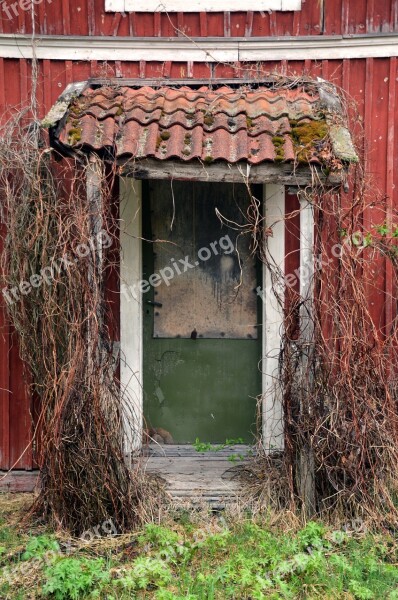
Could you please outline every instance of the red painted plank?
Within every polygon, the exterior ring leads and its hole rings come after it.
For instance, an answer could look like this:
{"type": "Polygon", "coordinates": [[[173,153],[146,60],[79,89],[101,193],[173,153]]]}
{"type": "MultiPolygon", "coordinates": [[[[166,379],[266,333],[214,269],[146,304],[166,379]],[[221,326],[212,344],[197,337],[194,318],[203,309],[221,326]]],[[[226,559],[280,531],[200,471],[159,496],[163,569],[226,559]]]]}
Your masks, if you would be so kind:
{"type": "Polygon", "coordinates": [[[245,31],[245,36],[246,38],[250,38],[252,36],[253,24],[254,12],[252,11],[248,11],[247,13],[245,31]]]}
{"type": "Polygon", "coordinates": [[[177,15],[177,35],[180,36],[185,32],[184,13],[180,12],[178,12],[177,15]]]}
{"type": "Polygon", "coordinates": [[[4,100],[6,109],[10,109],[11,107],[20,106],[21,100],[21,94],[20,67],[19,60],[13,59],[4,60],[4,100]]]}
{"type": "Polygon", "coordinates": [[[285,35],[282,33],[280,33],[280,30],[277,24],[276,13],[274,12],[270,12],[269,16],[270,30],[270,35],[274,37],[274,36],[278,36],[278,34],[285,35]]]}
{"type": "Polygon", "coordinates": [[[138,37],[153,37],[154,33],[153,26],[153,16],[149,13],[135,13],[135,35],[138,37]]]}
{"type": "Polygon", "coordinates": [[[203,63],[194,63],[193,68],[193,73],[195,78],[202,79],[210,79],[212,76],[211,68],[210,68],[209,64],[203,63]]]}
{"type": "Polygon", "coordinates": [[[71,31],[70,10],[69,0],[62,0],[62,8],[63,30],[63,34],[66,35],[70,35],[71,31]]]}
{"type": "Polygon", "coordinates": [[[51,104],[55,103],[61,93],[62,93],[66,86],[66,67],[65,62],[59,61],[50,61],[50,77],[47,83],[50,87],[51,93],[51,104]]]}
{"type": "Polygon", "coordinates": [[[367,25],[367,7],[366,2],[355,3],[355,6],[351,4],[349,11],[349,18],[347,32],[349,34],[365,34],[367,25]]]}
{"type": "MultiPolygon", "coordinates": [[[[271,35],[279,36],[284,35],[289,36],[294,35],[294,12],[275,12],[270,16],[271,30],[271,35]]],[[[300,14],[298,10],[296,14],[300,14]]]]}
{"type": "Polygon", "coordinates": [[[294,13],[293,20],[293,34],[294,36],[298,36],[300,33],[300,15],[299,11],[295,11],[294,13]]]}
{"type": "Polygon", "coordinates": [[[286,323],[286,334],[289,339],[297,339],[299,328],[299,314],[294,314],[294,309],[299,299],[299,278],[298,276],[300,264],[300,205],[296,194],[289,193],[289,189],[286,187],[285,200],[285,262],[284,267],[286,280],[285,297],[285,314],[290,315],[290,319],[286,323]]]}
{"type": "Polygon", "coordinates": [[[115,13],[111,22],[108,22],[108,27],[106,30],[104,27],[104,33],[109,36],[117,36],[118,31],[119,29],[119,25],[122,17],[121,13],[115,13]]]}
{"type": "MultiPolygon", "coordinates": [[[[112,189],[112,194],[109,229],[113,242],[111,246],[106,251],[106,261],[107,265],[105,281],[105,295],[107,306],[107,320],[109,333],[111,341],[120,341],[120,321],[119,317],[120,311],[120,245],[118,237],[119,201],[119,178],[116,176],[112,189]]],[[[108,173],[111,177],[110,169],[108,173]]]]}
{"type": "Polygon", "coordinates": [[[176,35],[177,21],[177,17],[176,13],[159,13],[161,21],[161,35],[164,37],[175,37],[176,35]]]}
{"type": "Polygon", "coordinates": [[[349,10],[350,6],[349,4],[349,0],[342,0],[341,9],[341,30],[343,34],[348,34],[349,32],[349,10]]]}
{"type": "MultiPolygon", "coordinates": [[[[366,16],[366,32],[374,32],[375,22],[375,4],[374,0],[367,0],[367,2],[366,9],[367,7],[366,16]]],[[[376,3],[379,4],[379,2],[376,3]]]]}
{"type": "MultiPolygon", "coordinates": [[[[87,9],[88,27],[88,35],[96,35],[96,29],[95,8],[95,4],[94,0],[87,0],[87,5],[88,11],[87,9]]],[[[109,14],[108,17],[109,19],[109,14]]]]}
{"type": "MultiPolygon", "coordinates": [[[[47,19],[46,4],[45,2],[41,2],[38,6],[37,21],[37,30],[40,34],[45,35],[47,34],[47,19]]],[[[79,28],[80,20],[81,19],[77,19],[75,24],[77,28],[79,28]]]]}
{"type": "Polygon", "coordinates": [[[231,13],[229,12],[224,12],[224,37],[231,37],[231,13]]]}
{"type": "MultiPolygon", "coordinates": [[[[396,101],[396,89],[397,85],[396,81],[397,63],[396,57],[390,58],[390,68],[388,84],[388,111],[387,134],[386,171],[387,218],[387,224],[391,230],[393,223],[393,216],[394,200],[393,196],[394,182],[394,166],[395,144],[395,123],[396,101]]],[[[393,283],[394,277],[392,262],[387,259],[386,270],[386,334],[390,333],[393,320],[395,317],[393,306],[393,299],[394,287],[393,283]]]]}
{"type": "MultiPolygon", "coordinates": [[[[288,187],[286,187],[285,200],[285,214],[286,218],[285,225],[285,275],[292,274],[299,271],[300,263],[300,205],[297,194],[290,192],[288,187]]],[[[294,281],[291,277],[291,283],[288,287],[296,293],[300,292],[300,284],[298,276],[294,281]]],[[[286,299],[290,299],[288,293],[286,299]]]]}
{"type": "Polygon", "coordinates": [[[161,13],[158,12],[153,14],[155,15],[153,16],[154,20],[154,35],[160,37],[161,37],[162,33],[161,22],[161,13]]]}
{"type": "Polygon", "coordinates": [[[10,467],[25,469],[32,469],[32,452],[31,443],[32,435],[31,402],[26,383],[26,377],[23,364],[20,358],[16,335],[11,328],[10,349],[10,389],[11,393],[9,415],[10,413],[10,467]]]}
{"type": "Polygon", "coordinates": [[[208,37],[215,37],[219,36],[222,37],[224,33],[223,13],[207,13],[208,27],[208,37]]]}
{"type": "Polygon", "coordinates": [[[130,36],[135,37],[137,36],[136,17],[136,14],[137,13],[133,12],[129,14],[129,32],[130,36]]]}
{"type": "Polygon", "coordinates": [[[371,33],[385,32],[389,30],[391,14],[391,4],[390,0],[385,0],[383,3],[378,0],[368,0],[367,9],[367,31],[371,33]]]}
{"type": "Polygon", "coordinates": [[[21,96],[21,107],[23,108],[27,107],[29,103],[28,94],[28,80],[27,61],[24,59],[20,59],[20,74],[21,96]]]}
{"type": "Polygon", "coordinates": [[[200,36],[203,37],[207,37],[208,33],[207,22],[207,15],[205,12],[201,12],[200,15],[200,36]]]}
{"type": "Polygon", "coordinates": [[[200,36],[200,13],[195,13],[189,12],[187,13],[182,13],[182,29],[187,36],[192,37],[196,37],[200,36]]]}
{"type": "Polygon", "coordinates": [[[14,21],[18,23],[18,32],[23,34],[27,32],[27,28],[25,22],[26,11],[22,10],[21,6],[17,3],[17,16],[14,21]]]}
{"type": "Polygon", "coordinates": [[[246,37],[246,26],[249,13],[243,12],[239,12],[231,11],[230,15],[231,25],[231,37],[246,37]]]}
{"type": "Polygon", "coordinates": [[[130,62],[128,63],[123,63],[122,65],[123,73],[124,77],[131,78],[136,78],[140,76],[140,67],[139,63],[135,62],[130,62]]]}
{"type": "Polygon", "coordinates": [[[0,125],[5,117],[5,82],[4,61],[6,59],[0,58],[0,125]]]}
{"type": "MultiPolygon", "coordinates": [[[[322,19],[322,2],[315,1],[307,1],[302,7],[302,9],[299,14],[300,14],[300,30],[299,35],[303,36],[306,35],[319,35],[322,33],[321,29],[322,19]]],[[[279,29],[278,32],[279,35],[283,35],[283,31],[279,29]]],[[[326,0],[326,4],[330,3],[326,0]]]]}
{"type": "Polygon", "coordinates": [[[390,32],[397,32],[398,30],[398,0],[392,0],[391,2],[391,6],[390,27],[390,32]]]}
{"type": "MultiPolygon", "coordinates": [[[[52,35],[63,35],[63,28],[62,9],[59,3],[54,0],[51,2],[44,0],[45,6],[46,19],[47,27],[47,34],[52,35]]],[[[42,33],[42,24],[40,24],[40,33],[42,33]]]]}
{"type": "MultiPolygon", "coordinates": [[[[365,112],[365,135],[366,145],[365,149],[366,153],[366,170],[374,179],[377,167],[377,159],[373,142],[377,124],[375,117],[375,108],[374,89],[375,75],[374,58],[366,59],[366,72],[365,93],[366,97],[365,112]]],[[[380,276],[377,272],[377,262],[373,261],[366,274],[366,296],[369,306],[369,312],[375,324],[380,325],[378,315],[378,303],[380,299],[377,290],[379,284],[380,276]]],[[[364,211],[364,231],[372,231],[372,226],[378,224],[378,211],[374,210],[375,205],[371,202],[364,211]]],[[[371,262],[372,257],[370,251],[365,251],[364,256],[371,262]]]]}
{"type": "Polygon", "coordinates": [[[84,81],[89,78],[93,71],[90,67],[90,65],[95,71],[96,65],[95,61],[92,61],[91,66],[88,62],[84,62],[74,61],[72,64],[73,81],[84,81]]]}
{"type": "MultiPolygon", "coordinates": [[[[206,35],[213,36],[225,36],[224,13],[208,13],[205,17],[208,22],[208,33],[204,35],[203,14],[189,12],[180,14],[140,13],[125,15],[121,13],[105,13],[104,0],[58,0],[43,0],[37,7],[37,34],[103,35],[115,30],[115,22],[119,23],[115,36],[167,36],[174,35],[174,18],[179,19],[178,28],[187,35],[194,37],[206,35]]],[[[385,32],[397,30],[397,7],[396,0],[386,0],[382,2],[355,0],[336,0],[330,1],[305,0],[300,11],[291,12],[279,11],[271,13],[255,13],[253,21],[252,35],[267,36],[299,35],[340,34],[342,30],[346,33],[360,33],[364,31],[367,16],[368,32],[385,32]],[[322,16],[322,5],[324,9],[324,23],[322,16]]],[[[4,31],[10,33],[23,32],[30,33],[32,28],[30,12],[21,9],[20,5],[16,4],[16,15],[11,14],[11,19],[2,11],[1,18],[4,31]]],[[[250,11],[231,13],[231,35],[242,37],[246,31],[250,34],[251,26],[246,23],[251,21],[250,11]]],[[[12,1],[8,0],[6,6],[12,6],[12,1]]]]}

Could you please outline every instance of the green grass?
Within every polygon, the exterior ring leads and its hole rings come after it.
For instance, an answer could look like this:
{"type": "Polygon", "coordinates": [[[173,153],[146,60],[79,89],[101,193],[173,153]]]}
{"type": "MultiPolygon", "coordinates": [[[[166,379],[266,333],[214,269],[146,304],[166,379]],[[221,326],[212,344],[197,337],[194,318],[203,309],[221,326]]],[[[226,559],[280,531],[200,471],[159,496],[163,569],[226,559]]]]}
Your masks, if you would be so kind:
{"type": "Polygon", "coordinates": [[[214,516],[201,521],[186,512],[166,526],[150,524],[141,531],[120,538],[120,544],[71,544],[72,550],[68,555],[62,552],[63,545],[52,532],[15,533],[15,528],[9,526],[6,519],[0,522],[0,596],[2,600],[14,599],[45,598],[59,600],[75,600],[94,598],[113,600],[141,599],[168,600],[190,600],[323,599],[377,599],[398,600],[398,539],[392,534],[363,533],[359,534],[332,529],[318,522],[311,522],[301,529],[286,531],[272,527],[267,520],[245,518],[227,523],[225,519],[214,516]]]}

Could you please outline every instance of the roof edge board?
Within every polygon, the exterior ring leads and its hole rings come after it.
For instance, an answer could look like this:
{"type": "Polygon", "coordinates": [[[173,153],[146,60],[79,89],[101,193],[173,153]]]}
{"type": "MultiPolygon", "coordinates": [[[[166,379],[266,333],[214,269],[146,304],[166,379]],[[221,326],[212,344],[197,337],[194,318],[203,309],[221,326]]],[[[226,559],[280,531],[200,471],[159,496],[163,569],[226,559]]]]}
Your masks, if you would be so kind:
{"type": "Polygon", "coordinates": [[[265,163],[258,165],[251,165],[245,162],[241,162],[233,164],[223,161],[218,161],[212,164],[205,165],[203,161],[197,160],[184,163],[176,160],[160,161],[150,158],[142,159],[121,159],[117,162],[121,168],[121,175],[142,179],[190,180],[203,181],[243,182],[247,176],[251,183],[271,183],[285,185],[305,186],[310,185],[314,187],[320,183],[327,186],[336,187],[341,185],[345,172],[325,173],[322,168],[315,165],[298,167],[293,164],[283,164],[265,163]]]}

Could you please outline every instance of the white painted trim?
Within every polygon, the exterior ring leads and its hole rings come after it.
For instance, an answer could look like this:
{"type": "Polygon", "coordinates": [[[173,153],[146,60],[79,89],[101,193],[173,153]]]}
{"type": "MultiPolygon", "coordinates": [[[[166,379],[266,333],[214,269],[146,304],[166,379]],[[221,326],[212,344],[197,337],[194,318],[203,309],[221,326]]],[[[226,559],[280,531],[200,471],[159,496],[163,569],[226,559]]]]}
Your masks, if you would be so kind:
{"type": "Polygon", "coordinates": [[[148,38],[81,36],[41,36],[36,38],[33,52],[31,36],[16,34],[0,34],[0,58],[19,58],[32,59],[35,54],[37,59],[61,60],[104,61],[163,61],[218,62],[255,61],[346,59],[389,57],[398,56],[398,35],[371,35],[346,37],[338,36],[320,36],[272,38],[194,38],[190,40],[183,37],[165,38],[148,38]]]}
{"type": "MultiPolygon", "coordinates": [[[[124,447],[127,458],[140,449],[142,442],[143,414],[143,341],[142,296],[128,292],[123,293],[124,286],[132,286],[142,279],[142,193],[141,182],[130,178],[120,178],[121,265],[120,328],[121,364],[120,371],[121,385],[127,417],[124,421],[125,440],[124,447]]],[[[283,448],[283,414],[282,391],[279,373],[279,360],[283,322],[283,288],[278,289],[279,299],[278,303],[273,290],[273,282],[270,270],[263,266],[263,337],[262,341],[263,359],[262,396],[263,444],[266,450],[279,449],[283,448]]],[[[264,188],[264,208],[267,226],[273,226],[273,236],[268,238],[267,252],[269,259],[273,263],[280,274],[284,274],[285,248],[285,187],[268,183],[264,188]]]]}
{"type": "Polygon", "coordinates": [[[124,0],[105,0],[105,11],[108,12],[124,12],[124,0]]]}
{"type": "MultiPolygon", "coordinates": [[[[106,11],[143,12],[210,12],[229,11],[227,12],[245,11],[248,7],[247,0],[190,0],[190,3],[185,0],[123,0],[106,0],[105,5],[106,11]],[[120,8],[110,8],[111,6],[120,8]]],[[[301,0],[251,0],[250,5],[250,10],[257,11],[292,11],[301,9],[301,0]]]]}
{"type": "Polygon", "coordinates": [[[303,342],[312,340],[313,330],[313,320],[311,315],[312,305],[314,265],[314,221],[313,206],[307,201],[305,197],[300,197],[300,292],[300,296],[302,300],[300,311],[300,337],[303,342]]]}
{"type": "Polygon", "coordinates": [[[282,389],[279,370],[279,362],[281,347],[281,337],[284,321],[283,307],[284,295],[283,283],[280,282],[285,270],[285,187],[273,184],[265,186],[265,192],[264,211],[267,227],[272,226],[273,236],[268,238],[266,251],[268,260],[279,274],[278,278],[272,277],[272,270],[263,265],[263,290],[262,294],[263,308],[263,402],[262,411],[263,433],[263,445],[266,451],[283,448],[283,402],[282,389]],[[275,283],[278,297],[275,296],[274,289],[275,283]]]}
{"type": "Polygon", "coordinates": [[[142,297],[141,292],[129,293],[124,286],[133,286],[142,279],[142,213],[141,209],[142,199],[142,183],[131,178],[120,178],[120,197],[121,255],[120,275],[121,283],[120,308],[120,368],[121,390],[125,408],[124,429],[125,434],[124,447],[126,455],[131,457],[131,453],[140,449],[142,444],[143,426],[143,331],[142,308],[142,297]]]}

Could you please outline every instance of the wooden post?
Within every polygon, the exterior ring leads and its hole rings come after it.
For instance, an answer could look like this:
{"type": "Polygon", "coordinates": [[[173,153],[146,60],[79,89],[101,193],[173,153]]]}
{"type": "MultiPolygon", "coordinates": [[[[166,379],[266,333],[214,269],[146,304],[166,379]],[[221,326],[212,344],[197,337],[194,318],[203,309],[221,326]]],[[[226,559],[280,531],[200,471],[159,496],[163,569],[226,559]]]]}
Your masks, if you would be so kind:
{"type": "Polygon", "coordinates": [[[279,373],[281,345],[281,337],[284,320],[283,308],[284,298],[284,287],[281,277],[283,277],[285,266],[285,192],[284,186],[270,184],[265,186],[264,198],[265,196],[264,210],[267,228],[272,226],[273,236],[268,238],[266,247],[267,259],[272,267],[263,266],[263,288],[262,292],[263,310],[263,401],[262,405],[263,445],[266,452],[282,449],[284,444],[283,403],[283,392],[279,373]]]}
{"type": "Polygon", "coordinates": [[[126,410],[126,415],[124,425],[124,450],[127,458],[141,449],[143,432],[143,347],[142,294],[137,284],[142,278],[142,243],[141,182],[130,178],[122,178],[120,189],[121,263],[120,268],[120,283],[121,287],[120,310],[121,368],[120,370],[121,391],[126,410]]]}
{"type": "MultiPolygon", "coordinates": [[[[300,406],[300,413],[308,418],[311,410],[308,401],[312,385],[310,367],[313,351],[314,332],[313,317],[313,286],[314,264],[314,226],[313,207],[304,197],[300,197],[300,294],[301,298],[300,313],[300,346],[302,350],[299,387],[301,391],[300,406]]],[[[297,468],[298,472],[299,491],[303,504],[303,510],[308,517],[314,514],[316,508],[315,485],[315,469],[313,451],[307,439],[300,449],[297,468]]]]}

